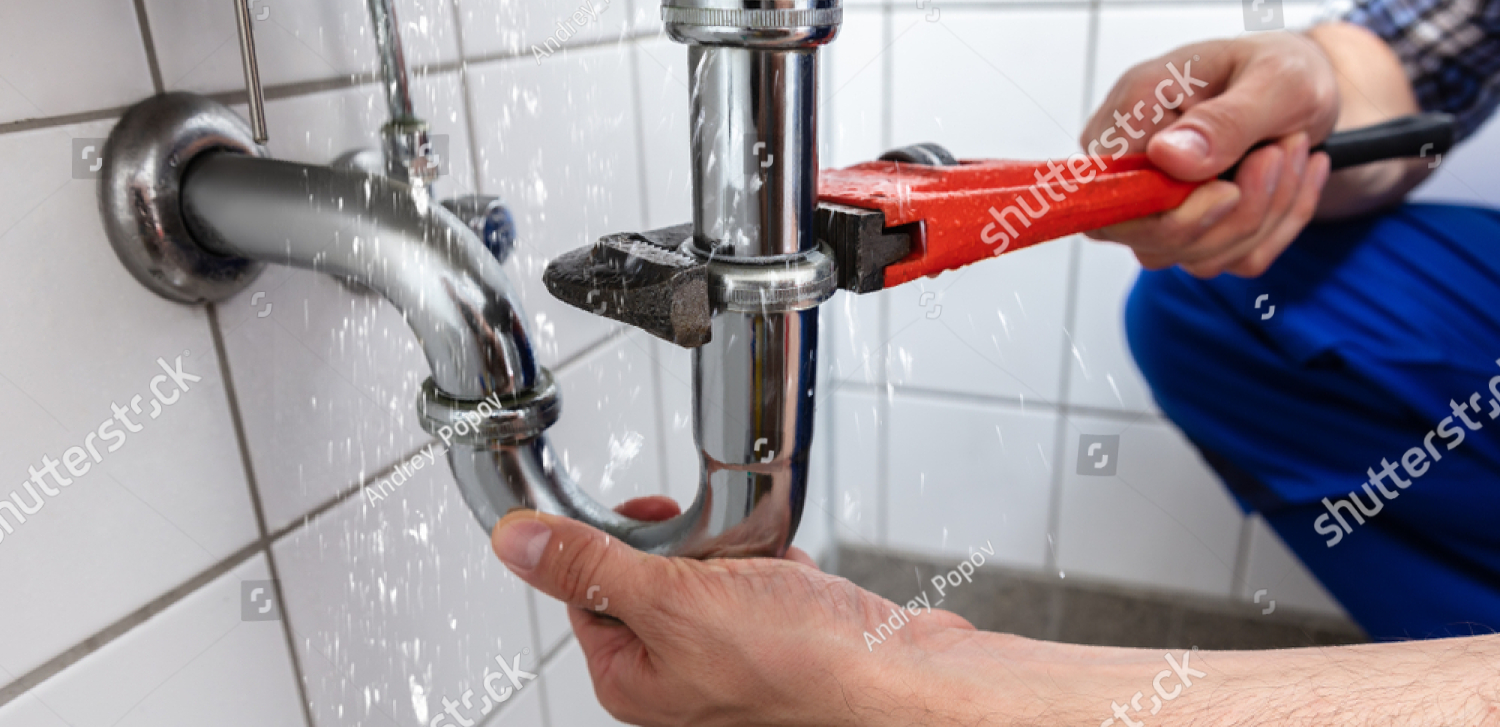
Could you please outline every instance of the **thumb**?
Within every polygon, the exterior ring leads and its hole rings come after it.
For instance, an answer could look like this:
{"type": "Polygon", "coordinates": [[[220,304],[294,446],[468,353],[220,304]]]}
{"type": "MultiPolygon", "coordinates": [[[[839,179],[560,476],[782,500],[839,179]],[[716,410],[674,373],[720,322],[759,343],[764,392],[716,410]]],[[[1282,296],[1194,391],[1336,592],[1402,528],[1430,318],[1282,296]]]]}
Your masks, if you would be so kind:
{"type": "Polygon", "coordinates": [[[578,521],[528,510],[518,510],[501,519],[492,533],[492,546],[498,558],[521,579],[538,590],[568,605],[611,614],[626,621],[633,612],[651,608],[653,575],[663,567],[663,558],[639,552],[623,542],[578,521]]]}
{"type": "MultiPolygon", "coordinates": [[[[1152,162],[1171,176],[1190,181],[1209,179],[1232,167],[1258,142],[1281,138],[1303,130],[1313,139],[1322,139],[1333,125],[1325,107],[1331,108],[1323,91],[1317,88],[1317,82],[1302,74],[1289,74],[1283,64],[1253,58],[1242,62],[1227,78],[1222,93],[1185,106],[1184,114],[1148,141],[1147,153],[1152,162]],[[1288,89],[1289,85],[1303,85],[1307,87],[1288,89]]],[[[1180,67],[1188,68],[1186,75],[1191,75],[1190,65],[1182,63],[1180,67]]],[[[1199,92],[1216,90],[1213,84],[1199,92]]]]}

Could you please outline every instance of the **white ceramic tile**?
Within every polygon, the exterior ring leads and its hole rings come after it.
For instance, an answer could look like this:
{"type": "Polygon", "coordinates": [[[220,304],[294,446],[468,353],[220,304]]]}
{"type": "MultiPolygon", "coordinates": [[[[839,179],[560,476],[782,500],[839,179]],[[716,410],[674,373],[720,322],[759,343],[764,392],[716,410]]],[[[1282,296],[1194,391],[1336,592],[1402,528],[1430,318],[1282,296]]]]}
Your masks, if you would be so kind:
{"type": "Polygon", "coordinates": [[[1156,412],[1157,408],[1148,385],[1142,377],[1129,349],[1124,327],[1124,304],[1140,269],[1132,252],[1124,246],[1079,239],[1080,266],[1076,309],[1067,364],[1071,368],[1068,400],[1071,405],[1132,412],[1156,412]]]}
{"type": "Polygon", "coordinates": [[[686,46],[663,38],[635,43],[635,62],[638,68],[639,97],[648,207],[646,224],[653,229],[692,221],[692,189],[689,132],[689,73],[686,46]]]}
{"type": "Polygon", "coordinates": [[[33,695],[28,693],[20,696],[0,709],[0,727],[74,727],[66,722],[54,711],[41,702],[33,695]]]}
{"type": "Polygon", "coordinates": [[[824,168],[840,168],[877,158],[885,151],[882,141],[888,48],[884,32],[886,26],[885,17],[878,9],[849,7],[836,39],[822,51],[824,112],[819,121],[825,145],[820,163],[824,168]]]}
{"type": "Polygon", "coordinates": [[[891,335],[884,317],[894,293],[882,292],[860,295],[841,290],[820,308],[820,328],[826,365],[819,373],[819,399],[852,384],[883,385],[887,379],[888,360],[891,356],[891,335]]]}
{"type": "MultiPolygon", "coordinates": [[[[426,439],[415,416],[415,400],[431,370],[416,340],[397,310],[372,291],[359,291],[319,273],[270,265],[260,280],[221,306],[226,345],[239,391],[249,447],[271,527],[278,528],[407,453],[426,439]]],[[[373,85],[275,101],[268,106],[272,154],[278,158],[324,165],[348,150],[375,147],[384,112],[373,85]]],[[[412,90],[419,112],[427,115],[435,133],[445,133],[451,172],[440,179],[435,189],[440,196],[463,194],[473,189],[461,90],[455,73],[415,82],[412,90]]]]}
{"type": "Polygon", "coordinates": [[[1048,510],[1050,503],[1056,414],[1049,411],[1026,411],[965,402],[959,399],[934,400],[897,394],[891,401],[889,500],[889,545],[898,550],[963,557],[986,547],[994,550],[995,561],[1026,568],[1041,568],[1046,558],[1048,510]]]}
{"type": "Polygon", "coordinates": [[[661,3],[657,0],[630,0],[632,11],[631,28],[630,33],[637,34],[664,33],[664,25],[661,19],[661,3]]]}
{"type": "MultiPolygon", "coordinates": [[[[468,719],[478,717],[488,696],[483,682],[489,674],[502,674],[495,657],[512,660],[519,654],[522,669],[534,672],[540,658],[533,652],[532,624],[525,598],[526,587],[494,557],[487,534],[480,529],[460,497],[439,446],[434,448],[436,463],[425,464],[381,499],[365,494],[357,495],[277,544],[276,549],[291,624],[307,678],[308,697],[318,726],[380,724],[379,714],[392,725],[427,724],[445,709],[445,698],[461,704],[466,692],[474,690],[468,705],[455,708],[468,719]]],[[[522,690],[535,689],[535,682],[522,680],[522,690]]]]}
{"type": "MultiPolygon", "coordinates": [[[[1059,462],[1064,474],[1057,561],[1062,572],[1221,597],[1229,596],[1243,517],[1217,478],[1176,429],[1151,418],[1119,419],[1073,416],[1066,423],[1063,455],[1059,462]],[[1081,435],[1120,435],[1115,476],[1078,475],[1081,435]]],[[[1102,462],[1107,450],[1099,450],[1090,462],[1102,462]]]]}
{"type": "Polygon", "coordinates": [[[1073,153],[1081,126],[1088,17],[1084,9],[947,9],[935,22],[928,22],[922,12],[901,9],[895,13],[891,48],[886,52],[895,54],[892,87],[893,146],[936,141],[960,158],[1045,159],[1073,153]]]}
{"type": "Polygon", "coordinates": [[[958,393],[979,393],[1031,402],[1056,403],[1060,395],[1060,359],[1064,345],[1068,261],[1072,248],[1067,240],[1057,240],[1003,255],[936,278],[912,282],[889,291],[890,360],[886,368],[895,386],[958,393]]]}
{"type": "MultiPolygon", "coordinates": [[[[282,626],[278,621],[242,621],[242,582],[269,579],[269,570],[263,555],[257,555],[35,688],[29,695],[66,723],[78,727],[174,727],[200,724],[260,726],[304,724],[296,682],[282,626]]],[[[0,725],[36,723],[10,720],[0,712],[0,725]]]]}
{"type": "Polygon", "coordinates": [[[828,506],[832,511],[833,536],[840,541],[866,547],[878,547],[882,531],[880,496],[880,460],[884,437],[886,409],[881,398],[867,391],[849,389],[836,392],[822,402],[829,410],[827,435],[831,442],[834,478],[830,491],[828,506]]]}
{"type": "Polygon", "coordinates": [[[540,359],[549,367],[576,354],[614,328],[614,323],[555,300],[540,281],[547,262],[563,253],[592,244],[605,233],[644,230],[636,149],[637,141],[628,45],[567,52],[539,65],[525,58],[471,67],[470,86],[478,129],[480,188],[503,197],[510,206],[517,222],[519,242],[509,269],[527,311],[540,359]]]}
{"type": "MultiPolygon", "coordinates": [[[[378,73],[379,62],[367,8],[364,3],[346,3],[323,0],[288,2],[283,0],[254,0],[251,9],[259,69],[264,86],[378,73]]],[[[165,87],[169,90],[212,92],[240,90],[244,84],[232,3],[199,3],[191,0],[145,0],[165,87]]],[[[405,58],[413,74],[424,65],[455,61],[459,58],[450,4],[444,0],[397,0],[395,6],[405,58]]]]}
{"type": "Polygon", "coordinates": [[[1246,581],[1241,587],[1239,597],[1254,603],[1256,593],[1265,590],[1259,601],[1263,608],[1269,608],[1273,600],[1277,607],[1285,607],[1348,618],[1346,612],[1307,569],[1259,514],[1251,515],[1251,536],[1246,581]]]}
{"type": "Polygon", "coordinates": [[[90,0],[61,0],[43,3],[7,2],[4,21],[0,23],[0,123],[27,118],[53,116],[122,106],[154,92],[136,14],[130,2],[98,2],[90,0]]]}
{"type": "Polygon", "coordinates": [[[634,14],[629,0],[529,0],[522,2],[507,0],[463,0],[459,4],[465,44],[465,52],[471,60],[502,55],[522,57],[533,64],[562,60],[565,52],[557,49],[624,37],[634,14]]]}
{"type": "MultiPolygon", "coordinates": [[[[1105,0],[1105,6],[1100,10],[1098,42],[1091,109],[1103,101],[1119,76],[1133,66],[1181,46],[1205,40],[1231,38],[1247,34],[1243,6],[1239,3],[1170,3],[1137,6],[1115,5],[1113,0],[1105,0]]],[[[1285,3],[1283,9],[1288,29],[1310,24],[1317,9],[1317,3],[1285,3]]],[[[1163,78],[1170,77],[1169,71],[1162,67],[1163,78]]]]}
{"type": "Polygon", "coordinates": [[[252,540],[257,532],[206,316],[202,309],[170,303],[147,291],[124,269],[106,241],[98,215],[94,180],[72,179],[73,140],[105,137],[110,121],[0,136],[0,157],[27,163],[0,173],[0,298],[13,313],[0,318],[0,340],[10,342],[0,364],[0,405],[10,414],[0,429],[0,469],[12,474],[0,495],[32,502],[22,485],[29,468],[43,466],[43,457],[61,460],[70,448],[94,447],[100,456],[82,476],[59,469],[71,484],[42,497],[41,508],[18,525],[8,510],[0,553],[0,578],[27,586],[0,593],[0,611],[12,616],[0,625],[0,668],[21,675],[252,540]],[[203,378],[183,390],[163,378],[159,395],[175,402],[151,417],[152,378],[162,374],[157,358],[173,365],[181,355],[183,372],[203,378]],[[127,432],[123,421],[109,425],[109,440],[97,432],[113,415],[112,404],[120,404],[136,432],[127,432]],[[129,411],[135,396],[142,413],[129,411]]]}
{"type": "MultiPolygon", "coordinates": [[[[661,447],[653,373],[657,365],[645,334],[634,330],[559,373],[558,378],[564,401],[562,419],[547,432],[554,450],[582,490],[610,508],[631,499],[662,493],[661,447]]],[[[548,651],[570,631],[564,605],[540,594],[537,600],[543,649],[548,651]]],[[[686,506],[692,499],[678,498],[686,506]]]]}
{"type": "Polygon", "coordinates": [[[1448,202],[1495,207],[1500,205],[1500,170],[1491,162],[1500,150],[1500,124],[1492,119],[1450,153],[1438,161],[1437,171],[1411,196],[1416,201],[1448,202]]]}
{"type": "Polygon", "coordinates": [[[548,666],[541,679],[546,692],[550,723],[556,727],[612,727],[623,724],[609,715],[599,704],[594,692],[585,656],[577,641],[570,641],[548,666]]]}

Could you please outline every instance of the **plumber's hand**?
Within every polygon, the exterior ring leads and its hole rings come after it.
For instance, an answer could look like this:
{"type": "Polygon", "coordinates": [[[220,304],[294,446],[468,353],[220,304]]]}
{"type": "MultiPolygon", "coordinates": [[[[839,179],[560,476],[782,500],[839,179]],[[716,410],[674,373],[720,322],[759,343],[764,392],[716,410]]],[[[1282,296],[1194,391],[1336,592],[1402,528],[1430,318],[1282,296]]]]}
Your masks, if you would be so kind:
{"type": "Polygon", "coordinates": [[[1333,66],[1319,45],[1305,35],[1280,32],[1188,45],[1130,69],[1119,79],[1084,131],[1080,140],[1085,149],[1104,136],[1101,158],[1106,165],[1111,161],[1108,145],[1128,140],[1131,151],[1145,151],[1156,165],[1175,178],[1194,181],[1212,179],[1229,168],[1257,142],[1268,139],[1276,142],[1248,155],[1231,182],[1213,181],[1195,191],[1178,209],[1099,230],[1090,235],[1131,246],[1144,268],[1157,269],[1178,265],[1197,277],[1212,277],[1223,272],[1252,277],[1263,273],[1313,217],[1330,170],[1326,154],[1309,155],[1309,145],[1327,137],[1339,115],[1340,96],[1333,66]],[[1158,97],[1172,103],[1180,94],[1183,102],[1154,125],[1150,124],[1158,97]],[[1144,100],[1142,120],[1131,113],[1144,100]],[[1184,74],[1175,78],[1169,65],[1184,74]]]}
{"type": "MultiPolygon", "coordinates": [[[[618,719],[641,725],[816,725],[947,724],[974,715],[975,697],[994,686],[975,681],[970,691],[952,686],[968,676],[954,673],[930,657],[975,631],[966,620],[945,611],[922,612],[883,643],[868,648],[864,636],[889,620],[896,605],[839,578],[819,572],[806,554],[794,548],[788,560],[758,559],[704,561],[646,555],[577,521],[521,510],[507,515],[494,529],[493,546],[500,559],[528,584],[570,605],[572,626],[585,653],[599,702],[618,719]],[[608,598],[603,617],[591,609],[608,598]]],[[[620,511],[641,520],[663,520],[678,513],[677,505],[664,497],[628,502],[620,511]]]]}

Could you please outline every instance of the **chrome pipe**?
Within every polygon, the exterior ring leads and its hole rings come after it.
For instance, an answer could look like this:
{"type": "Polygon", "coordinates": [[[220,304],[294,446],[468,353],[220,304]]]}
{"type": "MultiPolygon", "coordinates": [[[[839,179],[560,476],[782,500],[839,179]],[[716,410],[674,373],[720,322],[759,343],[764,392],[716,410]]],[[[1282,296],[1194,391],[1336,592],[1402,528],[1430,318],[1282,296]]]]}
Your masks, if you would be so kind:
{"type": "Polygon", "coordinates": [[[539,370],[521,311],[500,266],[464,222],[408,185],[379,176],[235,154],[207,152],[192,162],[181,184],[181,206],[189,231],[198,245],[217,255],[278,263],[353,279],[380,293],[403,313],[423,347],[437,388],[454,399],[478,401],[489,395],[516,396],[536,386],[539,370]]]}
{"type": "Polygon", "coordinates": [[[399,27],[392,0],[367,0],[381,68],[382,80],[391,122],[413,119],[414,114],[399,27]]]}
{"type": "MultiPolygon", "coordinates": [[[[440,206],[428,204],[421,189],[354,170],[305,165],[238,154],[207,151],[192,160],[180,183],[181,212],[195,245],[215,255],[283,264],[352,279],[382,294],[401,311],[422,345],[433,374],[418,403],[423,425],[448,445],[447,458],[461,493],[482,528],[492,529],[500,517],[516,507],[531,508],[584,521],[648,553],[704,557],[783,553],[799,516],[801,499],[793,491],[806,478],[806,445],[782,445],[799,438],[810,442],[810,430],[795,428],[798,422],[811,422],[811,397],[801,399],[809,414],[751,429],[781,451],[771,457],[769,447],[708,433],[699,436],[721,442],[709,449],[722,464],[707,470],[707,486],[687,512],[667,522],[649,523],[626,518],[597,503],[567,475],[543,432],[557,417],[557,388],[535,360],[525,318],[498,262],[464,221],[440,206]],[[469,418],[486,420],[464,435],[437,425],[469,418]],[[748,471],[733,464],[744,450],[769,459],[748,471]],[[487,413],[486,396],[510,408],[487,413]]],[[[772,331],[771,336],[795,348],[799,337],[816,336],[815,309],[798,326],[772,331]]],[[[753,375],[707,378],[705,388],[736,391],[729,399],[742,400],[753,375]]],[[[725,329],[724,338],[743,342],[725,349],[740,358],[743,344],[764,335],[725,329]]],[[[784,409],[784,400],[798,399],[787,390],[768,393],[766,411],[784,409]]],[[[811,360],[801,367],[810,378],[811,360]]]]}
{"type": "Polygon", "coordinates": [[[691,142],[695,236],[700,247],[716,256],[752,258],[794,254],[812,249],[817,243],[814,227],[805,222],[816,217],[817,54],[811,50],[764,50],[752,48],[695,45],[689,46],[691,142]]]}

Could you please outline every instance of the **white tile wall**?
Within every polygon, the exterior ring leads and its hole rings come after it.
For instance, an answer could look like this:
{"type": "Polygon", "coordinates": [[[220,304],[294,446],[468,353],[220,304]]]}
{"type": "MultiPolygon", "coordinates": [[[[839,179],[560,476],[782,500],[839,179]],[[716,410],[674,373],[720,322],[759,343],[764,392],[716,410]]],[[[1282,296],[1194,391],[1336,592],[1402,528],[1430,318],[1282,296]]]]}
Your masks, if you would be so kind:
{"type": "MultiPolygon", "coordinates": [[[[117,110],[153,92],[152,56],[164,90],[233,91],[242,86],[229,4],[143,0],[155,43],[148,55],[132,2],[62,0],[8,8],[0,34],[0,298],[13,313],[0,318],[0,468],[14,488],[43,457],[60,457],[149,384],[161,356],[202,377],[182,399],[0,541],[0,581],[25,586],[0,591],[0,682],[40,674],[41,684],[0,707],[0,725],[301,724],[305,692],[313,726],[427,724],[443,703],[476,687],[495,656],[521,654],[541,675],[481,725],[614,724],[598,707],[561,607],[523,587],[494,560],[442,467],[425,471],[384,502],[356,495],[311,519],[306,516],[425,443],[411,407],[427,366],[401,318],[386,304],[314,274],[271,268],[253,289],[210,312],[164,302],[142,289],[116,262],[97,220],[93,180],[72,178],[73,140],[105,137],[117,110]],[[282,579],[285,622],[239,622],[240,581],[271,578],[282,579]],[[226,561],[233,567],[144,621],[129,614],[226,561]],[[82,657],[66,655],[120,620],[141,622],[82,657]],[[210,331],[217,317],[232,380],[224,381],[210,331]],[[226,383],[238,400],[247,451],[238,444],[226,383]],[[257,517],[258,500],[268,529],[292,528],[271,546],[257,517]]],[[[1124,347],[1119,306],[1137,270],[1126,251],[1077,240],[1058,242],[877,297],[841,295],[824,309],[820,407],[808,502],[797,544],[819,555],[837,541],[956,556],[990,542],[1011,565],[1245,599],[1263,587],[1281,604],[1333,613],[1339,609],[1258,518],[1244,520],[1187,443],[1158,415],[1124,347]],[[1119,474],[1087,478],[1076,473],[1079,433],[1121,433],[1119,474]]],[[[545,360],[563,379],[567,413],[553,434],[571,472],[606,502],[661,492],[686,502],[697,490],[687,352],[558,304],[539,285],[547,261],[609,232],[673,224],[689,219],[686,50],[660,36],[656,2],[615,0],[542,63],[532,53],[582,1],[399,0],[416,106],[450,142],[443,193],[499,193],[514,208],[523,240],[509,266],[545,360]]],[[[1193,0],[1166,3],[988,2],[929,4],[850,0],[844,31],[824,56],[822,161],[836,167],[872,158],[888,147],[932,139],[967,157],[1039,158],[1070,153],[1087,112],[1125,67],[1183,42],[1240,33],[1239,4],[1193,0]]],[[[384,115],[363,3],[255,1],[262,74],[278,91],[268,113],[275,155],[317,164],[374,141],[384,115]]],[[[1494,203],[1490,158],[1500,139],[1493,124],[1451,157],[1419,197],[1494,203]]],[[[1293,25],[1312,15],[1312,3],[1287,4],[1293,25]]]]}

